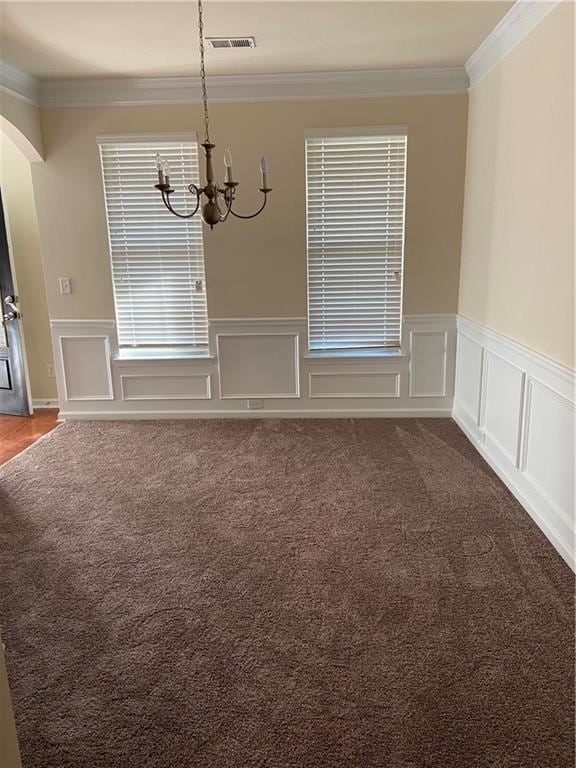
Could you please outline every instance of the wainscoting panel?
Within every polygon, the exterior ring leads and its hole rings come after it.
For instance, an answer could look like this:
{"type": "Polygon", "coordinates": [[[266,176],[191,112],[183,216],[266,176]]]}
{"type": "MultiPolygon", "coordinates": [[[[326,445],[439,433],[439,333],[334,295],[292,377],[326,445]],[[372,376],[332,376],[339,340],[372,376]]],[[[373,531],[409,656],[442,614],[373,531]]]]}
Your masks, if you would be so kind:
{"type": "Polygon", "coordinates": [[[191,374],[181,373],[168,375],[160,373],[156,374],[147,373],[143,375],[135,374],[121,374],[121,383],[122,399],[127,400],[160,400],[169,399],[186,400],[211,399],[210,375],[204,374],[191,374]]]}
{"type": "Polygon", "coordinates": [[[400,397],[400,372],[365,372],[331,371],[329,372],[318,372],[309,374],[309,398],[381,398],[400,397]]]}
{"type": "Polygon", "coordinates": [[[519,456],[525,372],[498,356],[487,350],[484,357],[483,396],[481,403],[481,427],[484,431],[485,440],[502,453],[515,467],[519,467],[519,456]]]}
{"type": "Polygon", "coordinates": [[[478,343],[464,334],[458,334],[458,349],[456,367],[456,391],[458,399],[458,406],[474,426],[478,427],[480,419],[479,413],[482,378],[483,354],[483,347],[478,343]]]}
{"type": "Polygon", "coordinates": [[[61,415],[64,419],[259,417],[450,416],[452,409],[456,332],[454,315],[421,315],[404,317],[401,349],[332,356],[310,354],[307,345],[307,324],[305,318],[240,318],[212,319],[209,324],[210,354],[201,357],[164,353],[161,358],[119,351],[114,320],[53,320],[52,324],[61,415]],[[60,338],[75,338],[70,346],[62,345],[60,338]]]}
{"type": "Polygon", "coordinates": [[[115,322],[111,320],[74,320],[51,320],[51,329],[57,387],[61,410],[97,411],[101,409],[108,409],[115,401],[115,396],[119,391],[114,386],[112,363],[116,348],[115,322]]]}
{"type": "Polygon", "coordinates": [[[569,565],[575,570],[574,466],[576,433],[575,376],[573,371],[527,348],[467,319],[458,317],[457,374],[453,416],[481,453],[522,504],[569,565]]]}
{"type": "Polygon", "coordinates": [[[216,334],[219,365],[220,399],[275,398],[299,398],[299,346],[297,333],[270,333],[222,334],[216,334]]]}
{"type": "Polygon", "coordinates": [[[110,400],[114,399],[110,362],[109,338],[105,335],[88,335],[84,336],[59,336],[65,393],[67,401],[90,400],[110,400]]]}
{"type": "Polygon", "coordinates": [[[446,360],[448,335],[446,331],[412,330],[410,334],[410,397],[444,397],[446,393],[446,360]]]}
{"type": "Polygon", "coordinates": [[[537,380],[531,380],[528,388],[526,430],[523,458],[523,469],[528,479],[560,514],[565,510],[574,509],[574,477],[575,459],[576,409],[574,404],[537,380]]]}

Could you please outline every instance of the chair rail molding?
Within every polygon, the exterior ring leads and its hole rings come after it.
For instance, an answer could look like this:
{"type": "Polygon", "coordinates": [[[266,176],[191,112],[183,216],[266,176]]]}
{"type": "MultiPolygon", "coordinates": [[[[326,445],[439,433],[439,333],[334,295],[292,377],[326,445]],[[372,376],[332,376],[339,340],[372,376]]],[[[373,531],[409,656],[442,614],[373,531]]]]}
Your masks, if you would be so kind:
{"type": "Polygon", "coordinates": [[[576,430],[576,377],[574,371],[527,347],[459,315],[457,322],[456,378],[453,416],[471,441],[524,507],[572,569],[576,571],[574,500],[574,473],[576,430]]]}
{"type": "Polygon", "coordinates": [[[210,354],[201,357],[177,356],[148,358],[120,355],[114,320],[55,319],[51,321],[61,419],[261,417],[450,416],[452,409],[456,338],[455,315],[408,315],[403,318],[402,346],[398,353],[316,357],[308,352],[307,318],[216,318],[209,321],[210,354]]]}
{"type": "Polygon", "coordinates": [[[500,63],[559,5],[562,0],[518,0],[466,62],[465,67],[468,74],[471,88],[480,82],[484,76],[500,63]]]}

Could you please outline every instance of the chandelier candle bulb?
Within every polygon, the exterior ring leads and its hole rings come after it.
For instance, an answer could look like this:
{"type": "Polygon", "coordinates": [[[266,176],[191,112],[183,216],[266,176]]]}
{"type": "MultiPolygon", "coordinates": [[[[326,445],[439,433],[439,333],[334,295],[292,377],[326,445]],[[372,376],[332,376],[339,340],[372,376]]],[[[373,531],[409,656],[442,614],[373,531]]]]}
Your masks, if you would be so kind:
{"type": "Polygon", "coordinates": [[[265,157],[263,156],[260,162],[260,167],[262,182],[262,189],[268,189],[267,181],[267,177],[268,167],[267,162],[265,157]]]}
{"type": "Polygon", "coordinates": [[[162,185],[165,183],[164,176],[164,162],[162,158],[158,152],[156,155],[156,167],[158,175],[158,184],[162,185]]]}
{"type": "Polygon", "coordinates": [[[168,185],[169,185],[170,171],[171,173],[169,164],[165,159],[163,162],[163,167],[164,183],[168,185]]]}
{"type": "Polygon", "coordinates": [[[233,182],[232,167],[232,157],[229,149],[227,147],[224,153],[224,163],[226,170],[226,182],[233,182]]]}

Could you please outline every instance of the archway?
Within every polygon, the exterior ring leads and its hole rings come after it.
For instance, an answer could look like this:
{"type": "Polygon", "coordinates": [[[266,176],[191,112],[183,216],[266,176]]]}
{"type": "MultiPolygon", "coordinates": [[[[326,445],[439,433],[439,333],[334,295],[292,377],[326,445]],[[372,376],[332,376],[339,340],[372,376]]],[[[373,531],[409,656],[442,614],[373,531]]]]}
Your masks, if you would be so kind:
{"type": "MultiPolygon", "coordinates": [[[[17,296],[16,307],[22,314],[22,319],[18,321],[19,333],[22,339],[24,362],[21,366],[26,377],[29,406],[37,408],[55,404],[57,397],[49,319],[40,243],[32,179],[32,164],[42,162],[43,158],[38,149],[38,142],[34,143],[13,121],[2,114],[0,118],[0,182],[6,227],[9,233],[9,247],[11,274],[14,284],[9,293],[17,296]]],[[[21,121],[24,129],[28,123],[21,121]]],[[[34,130],[28,133],[35,137],[34,130]]],[[[7,298],[3,294],[2,303],[7,298]]]]}
{"type": "Polygon", "coordinates": [[[0,133],[8,137],[19,150],[27,161],[31,163],[42,162],[44,159],[36,147],[22,131],[14,124],[4,116],[0,114],[0,133]]]}

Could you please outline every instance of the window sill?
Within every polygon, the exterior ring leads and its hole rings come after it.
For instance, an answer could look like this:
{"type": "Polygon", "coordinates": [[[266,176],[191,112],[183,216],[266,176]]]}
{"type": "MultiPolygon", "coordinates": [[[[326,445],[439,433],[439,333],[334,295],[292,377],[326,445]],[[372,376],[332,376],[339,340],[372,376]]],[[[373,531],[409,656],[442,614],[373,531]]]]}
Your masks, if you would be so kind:
{"type": "Polygon", "coordinates": [[[207,350],[204,351],[195,349],[179,348],[121,348],[114,359],[120,362],[180,361],[180,360],[197,361],[211,361],[216,358],[207,350]]]}
{"type": "Polygon", "coordinates": [[[317,361],[322,360],[349,360],[392,359],[404,358],[408,356],[400,349],[390,348],[384,349],[371,349],[365,350],[361,349],[355,350],[340,350],[310,351],[304,357],[304,359],[317,361]]]}

